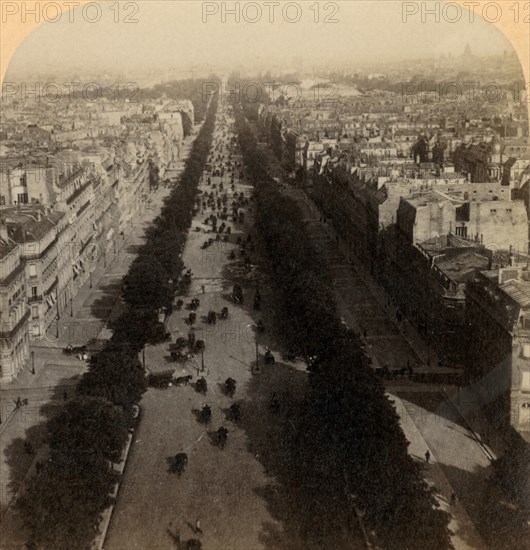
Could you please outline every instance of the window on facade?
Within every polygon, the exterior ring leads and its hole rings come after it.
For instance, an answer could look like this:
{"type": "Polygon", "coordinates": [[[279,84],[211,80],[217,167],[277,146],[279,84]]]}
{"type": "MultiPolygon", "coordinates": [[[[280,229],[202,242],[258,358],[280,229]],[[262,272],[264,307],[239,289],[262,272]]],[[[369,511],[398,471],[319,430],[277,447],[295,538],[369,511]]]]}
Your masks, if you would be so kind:
{"type": "Polygon", "coordinates": [[[496,209],[491,209],[490,212],[492,213],[496,213],[496,209]]]}
{"type": "Polygon", "coordinates": [[[29,276],[32,277],[36,277],[37,275],[36,265],[34,264],[30,264],[29,267],[29,276]]]}
{"type": "Polygon", "coordinates": [[[17,193],[17,198],[18,204],[27,204],[28,202],[28,194],[26,193],[19,193],[18,195],[17,193]]]}
{"type": "Polygon", "coordinates": [[[523,373],[522,371],[521,382],[521,389],[524,390],[530,390],[530,371],[524,371],[523,373]]]}
{"type": "Polygon", "coordinates": [[[37,295],[37,288],[38,287],[35,286],[31,287],[31,293],[32,297],[36,297],[37,295]]]}
{"type": "Polygon", "coordinates": [[[456,236],[467,238],[467,226],[462,226],[464,227],[457,227],[455,228],[456,232],[456,236]]]}
{"type": "Polygon", "coordinates": [[[38,306],[32,306],[32,310],[31,308],[32,314],[32,318],[34,319],[39,317],[39,311],[38,306]]]}

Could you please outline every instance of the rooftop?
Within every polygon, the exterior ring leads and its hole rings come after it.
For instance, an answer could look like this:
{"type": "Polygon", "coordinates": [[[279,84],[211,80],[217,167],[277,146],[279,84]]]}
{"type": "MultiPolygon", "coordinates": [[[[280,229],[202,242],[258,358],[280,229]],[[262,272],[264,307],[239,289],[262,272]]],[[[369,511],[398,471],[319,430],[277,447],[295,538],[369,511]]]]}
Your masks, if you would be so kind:
{"type": "Polygon", "coordinates": [[[530,281],[526,281],[519,279],[512,279],[498,286],[522,307],[530,307],[530,281]]]}
{"type": "Polygon", "coordinates": [[[465,282],[473,276],[477,270],[487,269],[489,262],[489,258],[485,255],[483,255],[472,249],[470,250],[462,250],[455,253],[449,251],[439,258],[435,258],[435,265],[448,277],[452,280],[459,283],[465,282]]]}
{"type": "Polygon", "coordinates": [[[524,269],[513,267],[508,268],[480,271],[483,276],[493,283],[497,283],[499,288],[508,296],[522,307],[530,307],[530,273],[524,269]],[[500,274],[505,282],[498,283],[500,274]]]}
{"type": "Polygon", "coordinates": [[[15,243],[7,242],[0,240],[0,260],[2,260],[17,246],[15,243]]]}
{"type": "Polygon", "coordinates": [[[37,205],[23,207],[2,207],[0,210],[0,216],[5,220],[8,230],[9,238],[18,243],[32,242],[38,241],[52,229],[65,214],[57,211],[46,211],[45,207],[37,205]]]}

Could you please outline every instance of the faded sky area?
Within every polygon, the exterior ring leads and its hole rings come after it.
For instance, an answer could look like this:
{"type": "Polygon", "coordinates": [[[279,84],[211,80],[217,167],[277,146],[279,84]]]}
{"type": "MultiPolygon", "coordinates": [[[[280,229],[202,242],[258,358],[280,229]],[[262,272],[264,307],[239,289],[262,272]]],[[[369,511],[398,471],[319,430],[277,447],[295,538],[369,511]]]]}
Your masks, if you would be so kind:
{"type": "Polygon", "coordinates": [[[265,2],[239,2],[239,24],[233,14],[225,13],[224,23],[222,4],[229,9],[236,9],[236,2],[210,2],[171,0],[143,0],[136,2],[102,2],[90,8],[77,8],[69,15],[64,13],[56,23],[44,23],[23,42],[12,59],[6,76],[11,79],[21,73],[38,75],[61,70],[109,70],[138,71],[204,64],[231,66],[261,64],[273,70],[285,62],[289,67],[294,57],[301,57],[306,67],[321,64],[354,66],[368,63],[451,54],[461,54],[468,43],[475,54],[494,54],[512,50],[510,44],[494,25],[477,16],[471,24],[469,14],[463,7],[461,20],[448,22],[457,16],[456,9],[442,13],[438,23],[433,15],[412,12],[420,3],[380,0],[376,1],[316,2],[311,1],[291,2],[291,7],[284,9],[285,2],[279,2],[272,15],[265,2]],[[249,4],[259,5],[262,10],[261,18],[255,23],[244,21],[258,19],[258,10],[249,4]],[[337,22],[323,22],[326,18],[337,22]]]}

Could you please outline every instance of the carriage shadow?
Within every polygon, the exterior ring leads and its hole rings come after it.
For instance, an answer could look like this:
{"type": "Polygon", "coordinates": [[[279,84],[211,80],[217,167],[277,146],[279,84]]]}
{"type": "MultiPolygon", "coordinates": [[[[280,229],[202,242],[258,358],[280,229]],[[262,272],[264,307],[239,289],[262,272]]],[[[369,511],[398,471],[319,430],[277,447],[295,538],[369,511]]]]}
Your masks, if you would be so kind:
{"type": "MultiPolygon", "coordinates": [[[[218,427],[217,429],[207,430],[206,434],[207,434],[210,445],[219,449],[220,450],[222,450],[217,431],[218,427]]],[[[225,444],[228,444],[230,438],[229,436],[225,444]]]]}
{"type": "Polygon", "coordinates": [[[177,550],[184,550],[185,547],[184,547],[180,538],[180,533],[175,534],[168,528],[167,527],[166,531],[169,537],[173,542],[174,545],[177,550]]]}
{"type": "Polygon", "coordinates": [[[208,422],[204,422],[202,419],[202,413],[201,409],[192,409],[191,411],[197,422],[199,424],[202,426],[209,426],[211,423],[211,418],[208,422]]]}
{"type": "Polygon", "coordinates": [[[171,474],[175,474],[174,467],[174,463],[175,455],[170,456],[166,457],[166,460],[165,460],[167,468],[167,473],[171,474]]]}
{"type": "Polygon", "coordinates": [[[229,293],[221,293],[220,298],[231,304],[232,304],[233,307],[241,306],[243,304],[236,303],[233,299],[232,295],[229,293]]]}
{"type": "MultiPolygon", "coordinates": [[[[222,413],[226,422],[230,422],[231,423],[235,426],[240,426],[241,424],[241,420],[235,420],[231,411],[229,407],[228,407],[221,410],[222,413]]],[[[241,413],[241,418],[243,415],[243,413],[241,413]]]]}

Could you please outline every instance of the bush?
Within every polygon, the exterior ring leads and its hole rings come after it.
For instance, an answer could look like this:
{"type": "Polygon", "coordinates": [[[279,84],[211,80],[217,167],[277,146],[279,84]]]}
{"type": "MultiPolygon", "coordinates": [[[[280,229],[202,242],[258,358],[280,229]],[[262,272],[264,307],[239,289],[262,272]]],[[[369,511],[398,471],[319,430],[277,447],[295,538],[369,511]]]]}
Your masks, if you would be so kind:
{"type": "Polygon", "coordinates": [[[140,254],[133,263],[128,273],[124,278],[123,285],[123,297],[126,303],[130,306],[137,309],[157,310],[166,306],[170,300],[169,276],[167,272],[156,258],[150,257],[140,254]]]}
{"type": "Polygon", "coordinates": [[[135,350],[122,345],[115,347],[110,346],[91,358],[88,371],[84,374],[77,387],[78,395],[97,397],[102,397],[113,403],[122,407],[127,414],[131,413],[134,405],[140,401],[146,389],[145,371],[139,360],[135,350]]]}
{"type": "Polygon", "coordinates": [[[120,458],[122,450],[126,443],[128,431],[126,417],[122,408],[101,397],[78,396],[66,404],[60,413],[48,421],[49,443],[52,456],[58,453],[65,457],[73,457],[74,461],[79,460],[78,456],[99,456],[116,463],[120,458]]]}

